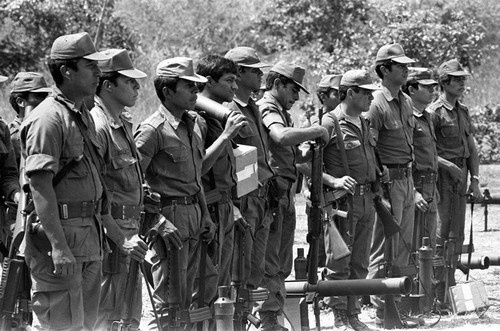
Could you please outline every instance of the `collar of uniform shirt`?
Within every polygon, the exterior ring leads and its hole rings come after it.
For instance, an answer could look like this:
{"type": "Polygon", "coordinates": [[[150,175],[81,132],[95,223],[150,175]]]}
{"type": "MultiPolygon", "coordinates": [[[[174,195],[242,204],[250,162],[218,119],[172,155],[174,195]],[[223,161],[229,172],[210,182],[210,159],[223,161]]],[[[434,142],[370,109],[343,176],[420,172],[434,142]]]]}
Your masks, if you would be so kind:
{"type": "Polygon", "coordinates": [[[101,109],[108,120],[109,125],[114,129],[117,129],[119,128],[123,125],[120,114],[120,121],[117,120],[111,116],[109,112],[101,98],[98,96],[96,94],[94,100],[98,107],[98,108],[102,108],[101,109]]]}
{"type": "Polygon", "coordinates": [[[444,96],[440,96],[440,98],[442,102],[444,107],[448,110],[452,110],[454,108],[454,104],[453,106],[452,104],[448,102],[449,101],[445,99],[444,96]]]}
{"type": "Polygon", "coordinates": [[[242,107],[247,107],[248,105],[248,101],[246,102],[243,101],[236,96],[233,99],[234,101],[242,107]]]}

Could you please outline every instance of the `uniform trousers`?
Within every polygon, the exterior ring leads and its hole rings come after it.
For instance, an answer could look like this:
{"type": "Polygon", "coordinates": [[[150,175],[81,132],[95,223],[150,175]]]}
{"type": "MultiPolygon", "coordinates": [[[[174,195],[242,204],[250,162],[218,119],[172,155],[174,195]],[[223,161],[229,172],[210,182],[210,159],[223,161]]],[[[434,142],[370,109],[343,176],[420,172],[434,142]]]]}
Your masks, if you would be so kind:
{"type": "MultiPolygon", "coordinates": [[[[340,210],[347,210],[350,215],[349,219],[338,219],[339,226],[332,223],[336,221],[329,216],[328,222],[325,226],[324,236],[327,259],[325,278],[331,280],[365,279],[368,273],[368,268],[370,253],[370,246],[375,218],[375,211],[373,199],[373,193],[369,192],[361,196],[352,196],[352,205],[348,207],[347,203],[339,205],[340,210]],[[334,244],[328,230],[329,226],[337,226],[345,242],[350,248],[351,254],[341,259],[335,261],[332,256],[331,249],[334,244]]],[[[329,306],[338,309],[347,310],[349,315],[359,314],[361,310],[357,295],[351,296],[337,296],[325,297],[323,301],[329,306]]]]}
{"type": "MultiPolygon", "coordinates": [[[[404,267],[408,266],[412,241],[414,222],[414,214],[415,210],[414,203],[414,191],[413,178],[410,176],[400,179],[395,179],[390,184],[390,194],[393,213],[401,229],[399,233],[395,234],[392,238],[394,245],[393,249],[394,253],[393,267],[404,267]]],[[[370,279],[383,278],[387,275],[385,273],[386,253],[385,240],[382,224],[378,218],[374,226],[370,256],[370,261],[367,278],[370,279]]],[[[371,295],[371,301],[377,309],[382,310],[384,306],[384,297],[377,295],[371,295]]],[[[397,295],[395,299],[400,299],[397,295]]]]}

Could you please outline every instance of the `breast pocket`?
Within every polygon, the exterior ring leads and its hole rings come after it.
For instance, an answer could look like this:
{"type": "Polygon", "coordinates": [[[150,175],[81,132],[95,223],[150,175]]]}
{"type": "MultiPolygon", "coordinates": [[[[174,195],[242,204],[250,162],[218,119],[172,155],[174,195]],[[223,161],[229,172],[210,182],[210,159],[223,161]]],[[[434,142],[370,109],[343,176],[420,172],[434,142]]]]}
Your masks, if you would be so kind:
{"type": "Polygon", "coordinates": [[[255,136],[256,134],[250,125],[246,125],[239,130],[238,135],[239,136],[244,139],[247,138],[249,138],[255,136]]]}
{"type": "Polygon", "coordinates": [[[384,127],[388,130],[392,131],[401,129],[402,127],[402,122],[396,119],[386,119],[386,121],[384,123],[384,127]]]}
{"type": "Polygon", "coordinates": [[[140,186],[140,183],[137,175],[136,174],[136,169],[135,165],[137,161],[133,156],[125,154],[114,156],[111,160],[111,166],[107,168],[107,177],[111,179],[107,182],[108,188],[114,191],[119,190],[128,192],[133,190],[140,186]]]}
{"type": "Polygon", "coordinates": [[[458,126],[457,126],[452,123],[444,123],[441,127],[441,133],[443,136],[444,137],[457,137],[459,133],[459,129],[458,126]]]}

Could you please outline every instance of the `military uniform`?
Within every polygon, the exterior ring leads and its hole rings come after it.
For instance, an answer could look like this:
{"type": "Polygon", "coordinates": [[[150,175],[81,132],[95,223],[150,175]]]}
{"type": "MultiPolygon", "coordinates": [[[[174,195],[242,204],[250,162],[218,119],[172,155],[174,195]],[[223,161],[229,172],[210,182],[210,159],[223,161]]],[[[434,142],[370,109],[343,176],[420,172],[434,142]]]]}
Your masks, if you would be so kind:
{"type": "MultiPolygon", "coordinates": [[[[112,119],[100,98],[95,96],[95,106],[92,110],[91,114],[95,122],[98,138],[102,147],[99,151],[105,162],[104,178],[108,191],[111,204],[111,215],[125,235],[129,239],[138,232],[140,225],[140,220],[142,200],[142,173],[139,165],[138,154],[133,137],[131,117],[129,113],[121,113],[119,122],[112,119]]],[[[101,329],[107,329],[113,321],[119,321],[121,317],[121,312],[130,259],[115,247],[103,262],[103,277],[101,285],[101,298],[99,306],[99,318],[97,327],[101,329]]],[[[136,291],[135,306],[133,310],[133,326],[138,327],[141,318],[142,302],[142,287],[138,286],[136,291]]],[[[138,284],[141,284],[141,277],[138,273],[138,284]]]]}
{"type": "Polygon", "coordinates": [[[73,102],[67,99],[58,88],[54,88],[54,92],[29,114],[21,126],[21,139],[23,151],[26,161],[26,176],[39,171],[48,171],[55,175],[72,160],[78,160],[76,164],[54,189],[59,207],[58,213],[68,245],[76,261],[75,273],[69,277],[53,274],[54,267],[51,257],[46,250],[50,250],[50,243],[45,239],[45,246],[39,235],[31,234],[26,236],[26,261],[31,270],[32,288],[32,300],[34,316],[33,327],[60,330],[93,329],[98,312],[103,248],[103,234],[100,217],[103,188],[99,174],[99,165],[95,165],[84,144],[83,133],[95,148],[100,148],[96,135],[94,124],[88,111],[83,104],[80,109],[76,109],[73,102]],[[74,112],[82,119],[87,131],[82,133],[69,112],[74,112]]]}
{"type": "MultiPolygon", "coordinates": [[[[293,263],[293,246],[296,223],[295,204],[295,184],[297,177],[296,158],[297,146],[282,146],[269,139],[269,146],[270,164],[277,174],[271,185],[270,199],[276,199],[275,206],[272,210],[273,214],[273,220],[270,227],[268,243],[266,249],[266,271],[263,284],[269,289],[271,298],[264,302],[262,306],[262,311],[279,311],[283,305],[286,294],[284,281],[291,272],[293,263]]],[[[293,123],[290,115],[268,91],[258,103],[262,116],[263,123],[268,130],[273,124],[279,123],[285,127],[293,127],[293,123]]]]}
{"type": "MultiPolygon", "coordinates": [[[[15,154],[9,133],[9,129],[4,120],[0,118],[0,191],[0,195],[4,197],[7,200],[12,200],[14,193],[19,191],[19,177],[16,162],[16,158],[15,154]]],[[[8,243],[8,239],[12,234],[11,227],[12,225],[10,219],[6,217],[5,210],[0,210],[2,214],[0,218],[2,223],[1,228],[0,240],[4,243],[8,243]]]]}
{"type": "MultiPolygon", "coordinates": [[[[451,175],[447,170],[440,168],[438,172],[438,179],[437,187],[440,197],[440,202],[438,206],[439,217],[437,228],[437,254],[442,256],[444,243],[449,239],[456,239],[456,245],[455,250],[456,254],[455,259],[457,259],[462,250],[462,246],[464,239],[464,230],[466,206],[467,178],[467,160],[470,155],[469,146],[467,142],[467,138],[472,132],[472,127],[469,112],[466,106],[459,102],[455,105],[451,105],[442,96],[427,108],[434,116],[434,126],[437,142],[437,152],[439,156],[457,165],[462,171],[462,182],[456,183],[451,175]]],[[[453,286],[455,282],[453,274],[449,274],[449,278],[451,282],[449,285],[453,286]]]]}
{"type": "Polygon", "coordinates": [[[15,158],[18,169],[20,164],[21,151],[20,132],[21,122],[21,118],[17,117],[8,125],[10,133],[10,137],[15,158]]]}
{"type": "MultiPolygon", "coordinates": [[[[174,256],[173,251],[167,251],[162,241],[158,241],[152,246],[153,256],[154,301],[159,313],[164,318],[169,307],[177,306],[186,309],[190,307],[195,279],[198,274],[200,254],[199,245],[199,240],[201,225],[201,209],[198,203],[198,195],[202,189],[201,172],[202,163],[205,152],[203,138],[204,134],[201,130],[195,113],[184,112],[182,119],[174,116],[162,105],[160,109],[140,124],[135,134],[135,141],[141,157],[141,165],[145,173],[145,179],[152,191],[161,194],[162,214],[178,229],[184,241],[182,249],[174,256]]],[[[162,319],[161,323],[165,326],[166,321],[162,319]]],[[[149,326],[154,327],[155,321],[149,326]]]]}
{"type": "MultiPolygon", "coordinates": [[[[374,151],[375,141],[369,129],[369,123],[365,118],[359,117],[360,122],[355,121],[352,117],[346,115],[342,107],[338,106],[332,113],[328,113],[323,116],[322,124],[331,134],[331,141],[324,147],[323,158],[326,173],[335,177],[340,178],[346,175],[343,164],[341,153],[339,149],[333,116],[337,116],[342,133],[350,176],[357,181],[355,192],[352,196],[343,199],[337,207],[341,210],[347,210],[349,214],[348,219],[337,219],[338,227],[343,239],[350,247],[351,255],[336,261],[331,257],[332,252],[331,248],[333,244],[329,235],[328,227],[335,226],[335,218],[329,215],[329,221],[325,228],[325,246],[327,250],[326,266],[327,270],[327,280],[364,279],[368,272],[370,246],[366,244],[371,241],[375,212],[372,192],[376,179],[376,163],[374,151]]],[[[333,296],[324,298],[324,302],[329,306],[339,309],[347,310],[348,315],[360,314],[360,306],[356,296],[333,296]]]]}
{"type": "MultiPolygon", "coordinates": [[[[415,122],[410,98],[399,90],[397,98],[393,98],[390,91],[383,85],[381,89],[373,93],[374,99],[366,116],[370,120],[371,126],[377,141],[377,149],[383,164],[388,167],[390,180],[390,195],[393,213],[402,230],[393,236],[395,257],[393,261],[395,267],[406,267],[409,261],[414,223],[414,187],[412,174],[413,148],[413,133],[415,122]]],[[[385,269],[383,265],[385,261],[385,239],[382,224],[378,222],[374,225],[368,279],[385,277],[385,269]]],[[[372,296],[372,301],[379,309],[383,309],[383,299],[379,296],[372,296]]]]}
{"type": "MultiPolygon", "coordinates": [[[[239,112],[244,115],[247,121],[247,125],[241,128],[236,137],[232,140],[236,143],[253,146],[257,148],[257,163],[259,187],[255,190],[243,196],[235,202],[241,213],[249,224],[254,236],[245,235],[244,273],[241,277],[241,282],[251,288],[256,288],[260,286],[265,272],[265,259],[266,247],[268,243],[269,230],[272,217],[268,201],[268,192],[270,180],[274,174],[269,162],[268,155],[267,138],[258,107],[251,98],[246,103],[236,98],[227,106],[233,111],[239,112]]],[[[235,255],[235,259],[239,258],[235,255]]]]}
{"type": "MultiPolygon", "coordinates": [[[[413,114],[415,119],[414,140],[415,162],[413,176],[415,189],[421,194],[424,199],[433,198],[429,205],[428,210],[424,213],[416,209],[416,215],[415,222],[417,222],[418,215],[422,213],[426,223],[419,226],[426,226],[424,230],[425,236],[430,238],[431,246],[435,251],[436,245],[436,226],[438,217],[437,213],[438,197],[436,186],[438,166],[436,143],[436,136],[434,130],[432,119],[433,116],[428,111],[420,112],[414,108],[413,114]]],[[[417,245],[421,244],[420,237],[417,245]]]]}

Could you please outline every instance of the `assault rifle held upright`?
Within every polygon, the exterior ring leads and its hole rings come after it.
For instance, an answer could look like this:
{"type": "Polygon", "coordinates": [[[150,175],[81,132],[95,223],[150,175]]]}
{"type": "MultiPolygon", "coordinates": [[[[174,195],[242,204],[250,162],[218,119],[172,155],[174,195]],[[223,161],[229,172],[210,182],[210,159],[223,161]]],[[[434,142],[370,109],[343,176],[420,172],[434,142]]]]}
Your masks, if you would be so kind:
{"type": "Polygon", "coordinates": [[[2,266],[2,273],[0,285],[0,312],[1,316],[0,327],[1,331],[16,329],[30,324],[31,320],[31,312],[29,307],[30,295],[30,283],[29,272],[23,256],[23,239],[28,221],[28,217],[35,217],[33,212],[34,208],[33,202],[30,198],[30,193],[29,184],[24,173],[25,161],[21,155],[20,170],[20,183],[21,189],[19,201],[17,208],[16,222],[13,235],[12,241],[9,248],[9,254],[4,258],[2,266]]]}

